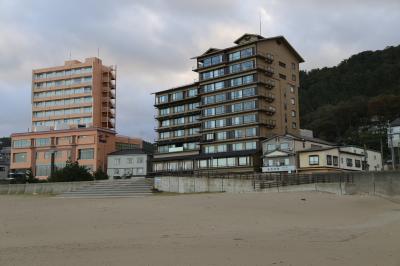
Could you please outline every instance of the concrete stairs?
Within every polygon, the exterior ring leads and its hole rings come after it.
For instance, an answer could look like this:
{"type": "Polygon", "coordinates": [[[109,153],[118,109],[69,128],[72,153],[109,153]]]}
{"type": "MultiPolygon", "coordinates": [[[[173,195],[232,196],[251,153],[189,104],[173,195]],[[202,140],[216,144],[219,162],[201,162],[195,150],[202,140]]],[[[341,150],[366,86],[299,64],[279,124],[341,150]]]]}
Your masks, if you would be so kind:
{"type": "Polygon", "coordinates": [[[94,198],[117,197],[140,197],[147,196],[152,194],[153,179],[147,179],[143,177],[133,177],[132,179],[112,180],[96,181],[92,183],[78,188],[72,191],[67,192],[57,195],[57,197],[64,198],[94,198]]]}

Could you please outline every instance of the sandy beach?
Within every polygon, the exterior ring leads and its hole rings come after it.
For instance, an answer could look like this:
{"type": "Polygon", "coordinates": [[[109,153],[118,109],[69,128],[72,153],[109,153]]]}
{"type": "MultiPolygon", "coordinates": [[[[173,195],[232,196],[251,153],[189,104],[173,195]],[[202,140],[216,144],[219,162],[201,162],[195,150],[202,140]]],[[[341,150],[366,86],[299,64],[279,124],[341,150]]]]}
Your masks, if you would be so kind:
{"type": "Polygon", "coordinates": [[[38,196],[0,196],[0,265],[190,265],[385,265],[400,265],[400,205],[378,197],[356,196],[338,196],[330,194],[309,192],[311,193],[290,193],[204,194],[165,196],[152,196],[139,198],[89,199],[66,199],[38,196]]]}

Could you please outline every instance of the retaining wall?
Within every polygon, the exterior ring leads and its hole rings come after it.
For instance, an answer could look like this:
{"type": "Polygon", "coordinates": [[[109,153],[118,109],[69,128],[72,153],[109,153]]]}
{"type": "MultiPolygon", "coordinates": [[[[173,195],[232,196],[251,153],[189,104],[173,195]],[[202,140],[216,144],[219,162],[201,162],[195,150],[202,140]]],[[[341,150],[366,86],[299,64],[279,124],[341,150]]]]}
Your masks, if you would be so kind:
{"type": "MultiPolygon", "coordinates": [[[[36,183],[18,184],[0,185],[0,194],[59,194],[65,192],[69,192],[81,187],[87,186],[93,184],[94,181],[85,181],[81,182],[68,182],[46,183],[36,183]]],[[[102,181],[95,181],[97,182],[102,182],[102,181]]],[[[104,182],[108,181],[103,181],[104,182]]]]}
{"type": "Polygon", "coordinates": [[[159,190],[164,192],[185,193],[216,192],[239,193],[260,191],[261,192],[278,192],[301,191],[320,191],[329,192],[341,195],[345,190],[345,183],[325,183],[307,184],[291,186],[274,187],[272,188],[256,189],[255,183],[256,181],[249,179],[238,179],[208,178],[181,177],[171,176],[163,176],[161,177],[155,177],[154,182],[154,187],[159,190]]]}
{"type": "Polygon", "coordinates": [[[358,172],[352,174],[353,182],[347,183],[336,182],[334,183],[320,183],[299,185],[275,187],[271,188],[257,189],[255,183],[257,180],[248,179],[220,178],[203,178],[167,176],[155,177],[155,188],[161,191],[181,193],[212,192],[223,192],[234,193],[259,191],[264,192],[304,191],[320,191],[333,193],[341,195],[344,194],[363,194],[392,197],[400,196],[400,171],[386,171],[384,172],[358,172]]]}

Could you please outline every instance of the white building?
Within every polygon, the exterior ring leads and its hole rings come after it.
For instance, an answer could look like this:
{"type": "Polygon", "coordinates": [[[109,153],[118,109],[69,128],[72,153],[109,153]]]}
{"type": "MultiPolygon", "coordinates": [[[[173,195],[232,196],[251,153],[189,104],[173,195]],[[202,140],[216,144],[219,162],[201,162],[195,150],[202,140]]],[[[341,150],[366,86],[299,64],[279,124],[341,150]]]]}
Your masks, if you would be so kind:
{"type": "Polygon", "coordinates": [[[263,161],[262,172],[266,172],[270,173],[275,172],[283,172],[292,173],[297,172],[298,167],[298,163],[297,152],[303,150],[312,148],[333,147],[332,143],[318,139],[312,137],[312,133],[308,132],[303,136],[297,136],[292,134],[280,135],[272,137],[263,141],[262,143],[263,161]]]}
{"type": "Polygon", "coordinates": [[[400,164],[400,118],[397,118],[389,124],[387,131],[388,146],[391,152],[391,159],[390,161],[396,169],[396,165],[400,164]]]}
{"type": "Polygon", "coordinates": [[[152,169],[150,165],[151,161],[151,156],[143,150],[136,149],[134,150],[124,150],[113,152],[108,155],[108,164],[107,173],[110,179],[115,179],[128,178],[136,176],[148,176],[148,171],[152,169]]]}
{"type": "Polygon", "coordinates": [[[344,146],[342,147],[330,147],[312,148],[304,150],[298,152],[299,164],[298,172],[322,172],[355,171],[382,171],[382,158],[380,152],[375,151],[353,146],[344,146]]]}

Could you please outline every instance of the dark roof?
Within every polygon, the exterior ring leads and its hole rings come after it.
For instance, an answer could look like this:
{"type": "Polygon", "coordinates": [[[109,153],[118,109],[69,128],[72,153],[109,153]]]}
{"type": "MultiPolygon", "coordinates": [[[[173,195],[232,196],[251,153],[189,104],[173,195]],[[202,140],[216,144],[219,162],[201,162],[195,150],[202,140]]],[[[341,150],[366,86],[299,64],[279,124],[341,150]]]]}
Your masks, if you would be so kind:
{"type": "Polygon", "coordinates": [[[174,87],[167,89],[151,93],[152,94],[163,94],[177,90],[179,90],[191,87],[198,87],[199,83],[198,81],[191,83],[182,85],[180,86],[174,87]]]}
{"type": "Polygon", "coordinates": [[[264,142],[272,139],[278,137],[291,137],[298,140],[304,140],[317,143],[333,146],[337,146],[337,144],[330,142],[317,138],[311,138],[303,136],[297,135],[298,134],[286,133],[288,134],[280,135],[275,135],[271,137],[264,140],[264,142]]]}
{"type": "Polygon", "coordinates": [[[303,150],[298,151],[298,153],[305,152],[320,151],[335,149],[339,148],[337,147],[311,147],[311,148],[303,150]]]}
{"type": "Polygon", "coordinates": [[[110,153],[107,155],[127,155],[144,154],[150,154],[145,151],[141,149],[124,149],[126,150],[121,150],[110,153]]]}
{"type": "Polygon", "coordinates": [[[400,126],[400,118],[398,118],[394,120],[390,123],[390,126],[400,126]]]}
{"type": "Polygon", "coordinates": [[[202,54],[203,55],[204,55],[218,51],[222,50],[221,49],[215,48],[209,48],[207,51],[202,54]]]}
{"type": "Polygon", "coordinates": [[[190,59],[195,59],[206,56],[206,55],[211,54],[215,54],[222,51],[227,50],[233,49],[240,46],[247,45],[250,43],[254,43],[264,41],[269,41],[273,40],[282,41],[295,56],[296,56],[300,63],[304,62],[304,60],[301,56],[293,47],[287,40],[284,36],[278,36],[266,38],[259,35],[246,33],[236,40],[235,41],[235,45],[236,43],[237,45],[223,49],[219,50],[212,51],[210,50],[214,48],[209,48],[206,52],[199,56],[196,56],[190,59]],[[256,36],[258,40],[254,41],[251,41],[247,43],[242,44],[238,44],[243,39],[249,36],[256,36]]]}

